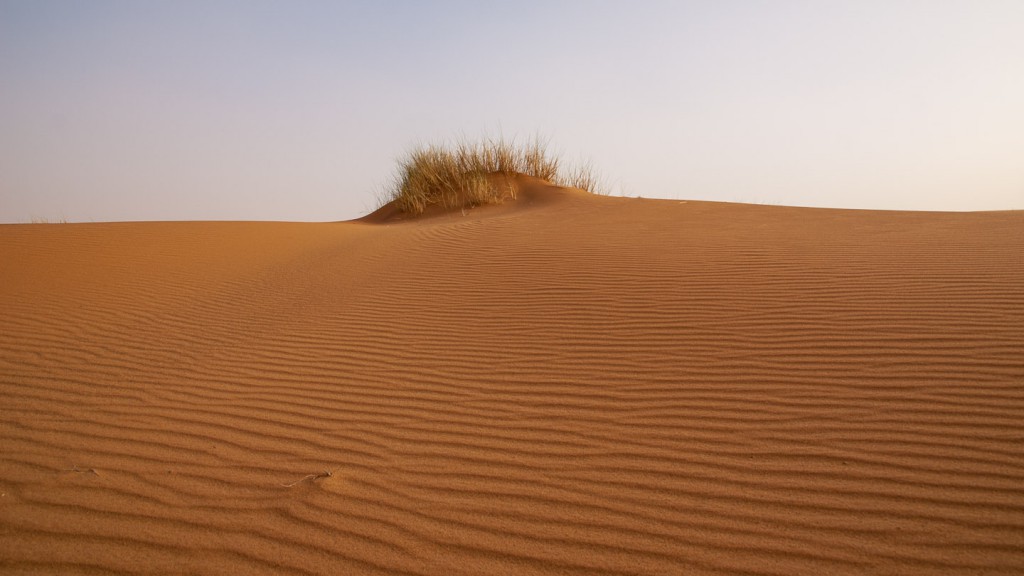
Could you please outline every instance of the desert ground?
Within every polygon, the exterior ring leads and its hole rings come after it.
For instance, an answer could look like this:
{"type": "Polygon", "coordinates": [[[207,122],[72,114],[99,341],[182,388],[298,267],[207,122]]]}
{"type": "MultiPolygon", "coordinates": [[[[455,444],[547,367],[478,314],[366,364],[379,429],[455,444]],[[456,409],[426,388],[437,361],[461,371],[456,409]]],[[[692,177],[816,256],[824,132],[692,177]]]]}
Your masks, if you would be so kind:
{"type": "Polygon", "coordinates": [[[882,212],[595,196],[522,177],[514,202],[410,218],[386,209],[356,221],[324,223],[188,222],[0,225],[0,571],[4,574],[375,574],[442,575],[613,574],[1024,574],[1024,212],[882,212]]]}

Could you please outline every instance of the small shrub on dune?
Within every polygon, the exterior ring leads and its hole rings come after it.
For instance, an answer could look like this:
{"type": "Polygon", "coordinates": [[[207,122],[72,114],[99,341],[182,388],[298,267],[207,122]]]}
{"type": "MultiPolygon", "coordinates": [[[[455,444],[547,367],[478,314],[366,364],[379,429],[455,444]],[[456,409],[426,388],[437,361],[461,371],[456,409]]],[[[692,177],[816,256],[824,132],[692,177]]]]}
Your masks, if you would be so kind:
{"type": "Polygon", "coordinates": [[[69,223],[67,219],[63,217],[56,220],[52,220],[46,217],[32,216],[30,219],[29,223],[34,224],[52,224],[56,223],[63,224],[69,223]]]}
{"type": "Polygon", "coordinates": [[[576,187],[592,192],[596,192],[597,180],[589,165],[578,166],[565,176],[560,168],[559,160],[548,155],[544,144],[538,140],[527,146],[519,146],[500,140],[486,140],[478,143],[460,143],[449,147],[433,145],[415,149],[400,160],[398,176],[387,200],[394,202],[402,211],[412,214],[420,214],[430,206],[436,205],[448,209],[454,209],[501,202],[514,195],[514,190],[502,185],[493,176],[523,174],[545,180],[557,185],[576,187]]]}

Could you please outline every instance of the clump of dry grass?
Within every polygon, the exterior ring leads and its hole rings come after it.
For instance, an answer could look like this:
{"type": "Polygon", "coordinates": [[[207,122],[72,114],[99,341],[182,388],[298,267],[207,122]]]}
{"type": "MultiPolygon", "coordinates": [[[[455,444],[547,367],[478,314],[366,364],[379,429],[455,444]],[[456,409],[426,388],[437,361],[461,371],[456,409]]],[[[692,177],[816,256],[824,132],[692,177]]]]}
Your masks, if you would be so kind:
{"type": "Polygon", "coordinates": [[[56,220],[52,220],[48,218],[44,217],[36,216],[32,216],[29,223],[34,224],[50,224],[57,223],[64,224],[68,223],[67,219],[63,217],[56,220]]]}
{"type": "Polygon", "coordinates": [[[538,139],[523,147],[503,140],[488,139],[477,143],[461,142],[451,146],[432,145],[414,149],[400,160],[398,175],[387,201],[394,201],[402,211],[413,214],[422,213],[428,206],[437,205],[447,209],[454,209],[501,202],[507,198],[515,198],[515,190],[492,176],[522,174],[539,178],[560,185],[579,188],[592,192],[597,192],[597,180],[590,165],[586,164],[576,167],[564,176],[558,159],[548,155],[545,144],[538,139]]]}

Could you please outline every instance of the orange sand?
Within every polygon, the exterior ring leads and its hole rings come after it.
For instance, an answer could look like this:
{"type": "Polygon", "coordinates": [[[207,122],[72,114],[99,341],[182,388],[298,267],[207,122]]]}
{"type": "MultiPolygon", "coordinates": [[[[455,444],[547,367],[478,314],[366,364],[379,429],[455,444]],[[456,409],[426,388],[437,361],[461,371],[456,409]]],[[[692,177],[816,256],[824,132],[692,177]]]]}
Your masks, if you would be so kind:
{"type": "Polygon", "coordinates": [[[214,574],[1024,574],[1024,212],[926,213],[854,211],[594,197],[525,180],[517,203],[407,221],[387,212],[345,223],[136,223],[0,226],[0,572],[60,574],[123,572],[214,574]]]}

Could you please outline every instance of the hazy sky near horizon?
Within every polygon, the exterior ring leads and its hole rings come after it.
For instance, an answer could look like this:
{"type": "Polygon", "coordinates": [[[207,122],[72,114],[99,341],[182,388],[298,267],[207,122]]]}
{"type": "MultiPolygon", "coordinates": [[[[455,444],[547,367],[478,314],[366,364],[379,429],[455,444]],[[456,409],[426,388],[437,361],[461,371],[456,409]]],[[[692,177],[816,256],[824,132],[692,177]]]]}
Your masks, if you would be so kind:
{"type": "Polygon", "coordinates": [[[34,217],[75,221],[158,220],[344,220],[372,211],[395,171],[395,159],[414,144],[493,134],[528,139],[539,133],[567,160],[590,159],[614,194],[823,207],[930,210],[1024,209],[1024,2],[1019,0],[681,1],[650,2],[550,1],[169,1],[165,2],[0,0],[0,222],[24,222],[34,217]]]}

